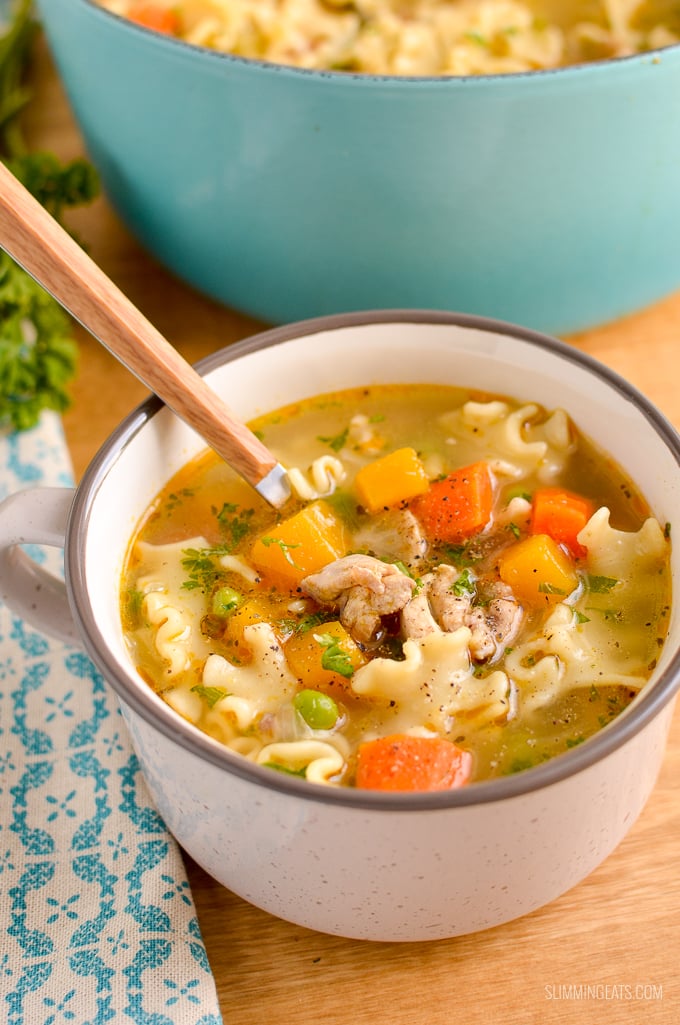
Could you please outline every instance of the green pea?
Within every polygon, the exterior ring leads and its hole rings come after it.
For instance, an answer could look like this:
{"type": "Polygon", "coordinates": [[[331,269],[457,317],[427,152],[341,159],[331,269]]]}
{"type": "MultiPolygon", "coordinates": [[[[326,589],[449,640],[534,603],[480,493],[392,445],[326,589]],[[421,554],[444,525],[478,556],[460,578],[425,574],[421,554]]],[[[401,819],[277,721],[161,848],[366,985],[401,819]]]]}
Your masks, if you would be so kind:
{"type": "Polygon", "coordinates": [[[224,617],[230,615],[238,606],[242,600],[242,596],[235,590],[226,586],[222,586],[216,590],[212,597],[211,610],[214,615],[224,617]]]}
{"type": "Polygon", "coordinates": [[[294,707],[308,725],[313,729],[327,730],[332,728],[336,723],[339,717],[339,711],[336,703],[329,695],[310,689],[306,689],[297,693],[293,701],[294,707]]]}

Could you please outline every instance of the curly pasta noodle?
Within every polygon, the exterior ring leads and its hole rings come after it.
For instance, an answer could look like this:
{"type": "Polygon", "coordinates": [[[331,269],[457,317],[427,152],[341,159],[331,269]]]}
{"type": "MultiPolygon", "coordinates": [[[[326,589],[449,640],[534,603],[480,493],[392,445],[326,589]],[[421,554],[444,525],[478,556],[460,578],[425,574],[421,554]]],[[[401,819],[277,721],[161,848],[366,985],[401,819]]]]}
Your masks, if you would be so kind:
{"type": "Polygon", "coordinates": [[[289,482],[294,493],[303,501],[312,501],[333,494],[338,484],[342,483],[346,476],[346,472],[342,463],[338,458],[330,455],[324,455],[314,460],[306,477],[300,469],[296,467],[290,468],[287,472],[289,482]]]}
{"type": "Polygon", "coordinates": [[[316,740],[302,740],[298,741],[278,742],[263,747],[256,759],[259,764],[265,765],[273,763],[294,772],[304,769],[306,780],[318,783],[330,783],[333,777],[338,776],[344,766],[344,758],[332,744],[316,740]]]}

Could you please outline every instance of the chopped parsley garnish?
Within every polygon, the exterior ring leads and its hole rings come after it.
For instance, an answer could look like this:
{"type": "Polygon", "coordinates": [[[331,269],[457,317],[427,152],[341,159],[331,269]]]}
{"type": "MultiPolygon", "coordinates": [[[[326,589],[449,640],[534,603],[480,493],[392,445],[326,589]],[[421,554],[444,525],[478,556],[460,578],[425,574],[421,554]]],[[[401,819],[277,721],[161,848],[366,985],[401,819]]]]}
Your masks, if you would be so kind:
{"type": "Polygon", "coordinates": [[[475,580],[467,567],[460,574],[457,580],[452,584],[450,589],[456,597],[473,597],[476,589],[475,580]]]}
{"type": "Polygon", "coordinates": [[[333,451],[338,452],[344,447],[347,441],[349,433],[349,428],[347,427],[341,432],[334,436],[317,436],[317,440],[330,446],[333,451]]]}
{"type": "Polygon", "coordinates": [[[184,557],[181,561],[181,565],[188,575],[188,579],[182,583],[182,589],[189,590],[200,588],[206,591],[210,590],[223,575],[224,571],[215,560],[221,556],[229,553],[229,548],[221,546],[211,548],[199,549],[191,548],[182,550],[184,557]]]}
{"type": "Polygon", "coordinates": [[[290,550],[300,547],[299,543],[290,544],[280,539],[269,536],[265,536],[260,538],[261,543],[268,548],[274,545],[279,547],[287,562],[292,566],[299,569],[290,554],[290,550]]]}
{"type": "Polygon", "coordinates": [[[445,545],[442,549],[444,557],[454,565],[459,568],[471,565],[480,560],[481,556],[473,551],[470,546],[466,545],[445,545]]]}
{"type": "Polygon", "coordinates": [[[293,628],[296,633],[301,633],[317,627],[322,624],[335,618],[335,613],[331,610],[326,610],[308,614],[298,622],[294,623],[293,628]]]}
{"type": "Polygon", "coordinates": [[[551,594],[558,595],[565,595],[566,593],[563,589],[559,588],[552,584],[544,581],[539,583],[538,589],[539,593],[551,594]]]}
{"type": "Polygon", "coordinates": [[[221,532],[231,538],[232,548],[236,547],[239,543],[249,532],[251,519],[254,513],[254,508],[242,509],[235,504],[225,502],[219,512],[215,507],[213,511],[219,525],[221,532]]]}
{"type": "Polygon", "coordinates": [[[167,502],[165,504],[165,510],[166,514],[169,514],[182,504],[185,499],[193,497],[196,491],[192,488],[186,487],[175,492],[169,493],[167,502]]]}
{"type": "Polygon", "coordinates": [[[349,654],[340,647],[340,640],[337,636],[327,633],[323,634],[314,634],[314,639],[325,649],[322,655],[321,664],[323,669],[336,673],[346,678],[352,677],[354,670],[349,654]]]}
{"type": "Polygon", "coordinates": [[[222,688],[213,686],[209,687],[202,685],[196,685],[191,688],[192,692],[197,693],[200,697],[204,698],[210,708],[213,708],[218,701],[228,696],[228,692],[222,688]]]}
{"type": "Polygon", "coordinates": [[[609,592],[619,583],[618,579],[605,576],[586,574],[584,576],[584,585],[586,589],[592,593],[598,593],[603,594],[609,592]]]}

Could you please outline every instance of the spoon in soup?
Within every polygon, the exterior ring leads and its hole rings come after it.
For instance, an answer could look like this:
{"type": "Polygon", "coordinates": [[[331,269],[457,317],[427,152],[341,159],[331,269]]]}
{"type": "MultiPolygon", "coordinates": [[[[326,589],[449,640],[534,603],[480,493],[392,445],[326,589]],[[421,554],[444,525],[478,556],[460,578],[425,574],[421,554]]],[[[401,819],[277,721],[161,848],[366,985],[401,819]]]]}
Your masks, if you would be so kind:
{"type": "Polygon", "coordinates": [[[189,425],[272,506],[281,507],[291,495],[287,472],[274,456],[244,424],[237,420],[223,401],[198,373],[156,329],[6,167],[0,161],[0,246],[78,321],[172,410],[189,425]]]}

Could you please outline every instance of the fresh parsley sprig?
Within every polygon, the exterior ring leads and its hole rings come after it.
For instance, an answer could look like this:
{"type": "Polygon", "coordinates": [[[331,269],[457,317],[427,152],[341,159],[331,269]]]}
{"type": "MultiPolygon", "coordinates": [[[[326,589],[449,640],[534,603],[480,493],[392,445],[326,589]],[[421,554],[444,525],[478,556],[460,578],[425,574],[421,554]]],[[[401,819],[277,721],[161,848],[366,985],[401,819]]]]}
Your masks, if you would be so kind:
{"type": "MultiPolygon", "coordinates": [[[[77,370],[77,347],[71,333],[71,321],[56,301],[50,296],[4,252],[0,250],[0,425],[7,425],[16,430],[28,429],[36,424],[43,408],[63,412],[70,404],[67,386],[77,370]]],[[[29,152],[22,129],[21,115],[33,96],[28,81],[34,41],[39,27],[34,17],[32,0],[22,0],[14,5],[10,21],[4,31],[0,28],[0,159],[54,217],[62,223],[65,211],[95,198],[99,191],[97,172],[87,160],[80,158],[64,164],[53,153],[29,152]]]]}
{"type": "Polygon", "coordinates": [[[60,412],[68,408],[70,400],[65,386],[73,375],[76,363],[76,347],[69,335],[69,321],[59,306],[16,265],[4,251],[0,251],[0,423],[8,421],[16,431],[35,426],[42,409],[49,408],[60,412]]]}

